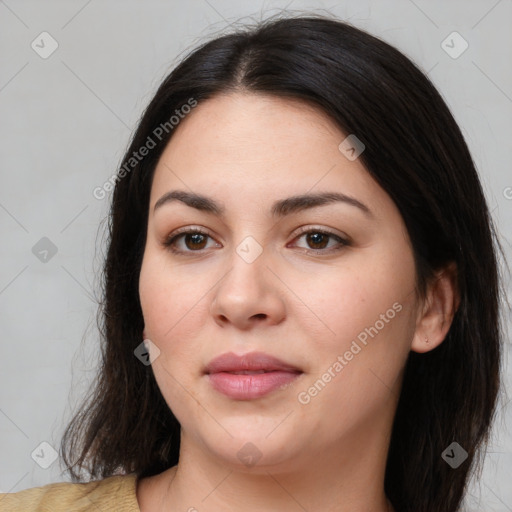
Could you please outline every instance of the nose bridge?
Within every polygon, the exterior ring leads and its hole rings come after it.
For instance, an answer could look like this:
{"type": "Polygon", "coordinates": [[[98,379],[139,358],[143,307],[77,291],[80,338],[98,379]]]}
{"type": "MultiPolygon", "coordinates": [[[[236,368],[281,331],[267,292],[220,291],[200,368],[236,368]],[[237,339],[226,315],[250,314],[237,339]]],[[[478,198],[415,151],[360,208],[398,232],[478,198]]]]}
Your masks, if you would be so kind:
{"type": "Polygon", "coordinates": [[[229,266],[228,271],[221,280],[216,288],[212,303],[212,314],[218,319],[236,324],[240,327],[246,326],[251,318],[268,318],[272,324],[280,322],[284,313],[284,307],[279,287],[279,282],[267,268],[267,265],[272,266],[269,260],[270,250],[265,248],[251,235],[245,235],[238,244],[233,247],[229,260],[229,266]]]}
{"type": "Polygon", "coordinates": [[[253,299],[260,296],[262,292],[262,287],[268,282],[264,275],[267,270],[265,266],[269,263],[268,260],[269,250],[264,248],[256,239],[253,235],[245,235],[238,244],[234,245],[232,252],[229,259],[230,270],[224,281],[225,288],[232,288],[229,293],[236,293],[238,291],[244,294],[250,294],[253,299]]]}
{"type": "MultiPolygon", "coordinates": [[[[260,263],[262,258],[260,258],[264,251],[263,245],[252,235],[246,235],[242,240],[236,247],[236,253],[247,265],[251,265],[260,259],[260,263]]],[[[268,247],[265,252],[268,254],[268,247]]]]}

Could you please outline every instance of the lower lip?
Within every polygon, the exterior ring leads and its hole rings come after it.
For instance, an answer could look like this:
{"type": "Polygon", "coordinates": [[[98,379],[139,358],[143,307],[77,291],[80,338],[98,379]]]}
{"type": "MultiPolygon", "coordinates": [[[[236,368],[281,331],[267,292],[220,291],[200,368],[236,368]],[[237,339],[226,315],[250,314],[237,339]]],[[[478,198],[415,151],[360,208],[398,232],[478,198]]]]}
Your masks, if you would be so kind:
{"type": "Polygon", "coordinates": [[[221,372],[208,375],[210,382],[214,389],[233,399],[242,400],[249,400],[261,397],[277,389],[284,387],[289,384],[302,374],[285,371],[273,371],[271,372],[256,374],[233,374],[225,372],[221,372]]]}

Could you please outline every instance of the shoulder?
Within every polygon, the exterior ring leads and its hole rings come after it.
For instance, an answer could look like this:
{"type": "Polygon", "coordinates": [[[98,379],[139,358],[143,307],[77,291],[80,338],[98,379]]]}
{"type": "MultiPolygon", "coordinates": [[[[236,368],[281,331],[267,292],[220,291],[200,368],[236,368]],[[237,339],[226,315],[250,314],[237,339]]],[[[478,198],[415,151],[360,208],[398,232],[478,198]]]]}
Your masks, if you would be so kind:
{"type": "Polygon", "coordinates": [[[117,475],[100,480],[83,483],[73,483],[63,482],[48,484],[44,486],[32,488],[13,493],[0,494],[0,511],[5,512],[45,512],[50,510],[54,512],[66,512],[70,510],[77,512],[95,512],[99,510],[106,512],[110,511],[121,512],[140,512],[137,500],[136,490],[137,476],[134,472],[127,475],[117,475]]]}

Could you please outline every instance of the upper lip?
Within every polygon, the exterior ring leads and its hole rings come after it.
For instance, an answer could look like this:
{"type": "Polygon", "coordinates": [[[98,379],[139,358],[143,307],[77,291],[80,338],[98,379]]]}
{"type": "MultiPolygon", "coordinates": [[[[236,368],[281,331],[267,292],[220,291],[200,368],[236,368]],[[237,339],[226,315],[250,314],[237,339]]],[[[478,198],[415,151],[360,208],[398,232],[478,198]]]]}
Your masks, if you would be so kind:
{"type": "Polygon", "coordinates": [[[216,357],[209,362],[205,369],[205,373],[209,374],[223,372],[252,371],[264,370],[271,371],[281,371],[298,372],[303,373],[300,369],[293,365],[282,361],[272,356],[262,352],[254,352],[238,355],[232,352],[228,352],[216,357]]]}

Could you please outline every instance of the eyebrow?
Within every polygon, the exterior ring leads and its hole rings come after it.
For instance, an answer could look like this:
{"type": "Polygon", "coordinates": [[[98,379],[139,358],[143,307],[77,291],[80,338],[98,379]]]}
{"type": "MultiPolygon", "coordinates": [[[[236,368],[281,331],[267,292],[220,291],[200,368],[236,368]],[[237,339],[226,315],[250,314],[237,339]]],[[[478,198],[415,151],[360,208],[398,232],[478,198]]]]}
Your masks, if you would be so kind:
{"type": "MultiPolygon", "coordinates": [[[[283,217],[308,209],[338,202],[342,202],[357,208],[370,218],[375,218],[372,212],[364,203],[353,197],[342,193],[332,192],[325,192],[323,193],[305,194],[293,196],[274,202],[271,209],[271,213],[273,217],[283,217]]],[[[158,199],[154,207],[153,212],[164,205],[177,201],[181,202],[188,206],[204,212],[216,215],[222,217],[225,213],[225,208],[213,199],[201,194],[177,190],[168,192],[158,199]]]]}

